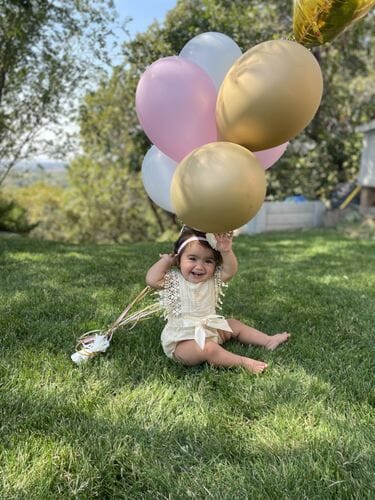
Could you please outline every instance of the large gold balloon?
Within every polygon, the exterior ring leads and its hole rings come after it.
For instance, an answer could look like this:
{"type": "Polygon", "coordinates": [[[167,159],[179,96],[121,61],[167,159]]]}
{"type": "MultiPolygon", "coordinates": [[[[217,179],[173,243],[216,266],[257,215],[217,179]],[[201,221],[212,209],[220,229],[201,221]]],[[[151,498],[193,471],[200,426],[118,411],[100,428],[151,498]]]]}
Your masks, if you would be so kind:
{"type": "Polygon", "coordinates": [[[282,40],[262,42],[250,49],[235,62],[227,74],[221,86],[217,100],[216,115],[219,139],[243,145],[252,151],[265,150],[287,142],[304,129],[313,118],[320,104],[323,88],[322,74],[318,63],[310,51],[297,42],[282,40]]]}
{"type": "Polygon", "coordinates": [[[221,233],[238,228],[250,220],[260,208],[265,198],[266,188],[265,172],[254,154],[239,145],[227,142],[216,142],[207,144],[195,150],[182,160],[177,167],[171,183],[171,200],[176,214],[185,224],[205,232],[221,233]]]}
{"type": "Polygon", "coordinates": [[[371,8],[375,5],[375,0],[294,0],[293,17],[293,29],[296,40],[305,46],[311,47],[321,45],[334,39],[340,33],[367,14],[371,8]]]}

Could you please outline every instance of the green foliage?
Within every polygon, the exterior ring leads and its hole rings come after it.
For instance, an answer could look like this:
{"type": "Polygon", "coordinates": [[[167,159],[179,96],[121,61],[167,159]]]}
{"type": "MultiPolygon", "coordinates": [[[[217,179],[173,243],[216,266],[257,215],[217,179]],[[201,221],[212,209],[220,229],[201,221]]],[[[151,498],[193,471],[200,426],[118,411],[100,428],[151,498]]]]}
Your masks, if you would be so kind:
{"type": "Polygon", "coordinates": [[[27,210],[21,205],[17,203],[12,199],[8,199],[2,195],[0,198],[0,231],[15,233],[25,234],[30,232],[37,224],[29,224],[27,216],[27,210]]]}
{"type": "Polygon", "coordinates": [[[116,162],[109,163],[92,161],[87,157],[76,158],[69,168],[69,179],[72,187],[68,192],[68,208],[72,222],[69,239],[73,241],[113,242],[136,241],[156,237],[157,228],[153,222],[152,208],[146,196],[138,175],[127,171],[121,159],[116,162]]]}
{"type": "MultiPolygon", "coordinates": [[[[87,96],[81,111],[81,131],[84,148],[83,158],[70,166],[71,179],[83,212],[94,214],[92,206],[77,183],[82,181],[74,173],[81,161],[91,172],[91,196],[100,195],[105,176],[126,178],[140,171],[143,157],[150,145],[139,125],[134,104],[135,89],[141,75],[148,65],[162,57],[178,54],[184,45],[197,34],[208,31],[222,32],[233,38],[244,51],[265,40],[277,38],[292,38],[292,3],[288,0],[266,2],[241,0],[235,2],[226,0],[179,0],[175,8],[169,12],[163,25],[155,23],[144,33],[138,34],[134,40],[124,44],[124,63],[114,70],[112,77],[94,92],[87,96]]],[[[363,137],[355,131],[356,126],[375,117],[374,72],[374,14],[370,14],[330,43],[313,50],[320,63],[324,79],[324,96],[316,117],[308,127],[292,141],[284,155],[275,167],[268,172],[268,199],[281,200],[290,195],[301,193],[310,199],[328,199],[337,183],[356,179],[363,137]]],[[[169,227],[175,228],[175,220],[153,206],[154,223],[160,235],[169,227]]],[[[113,205],[112,215],[122,212],[121,202],[113,205]]],[[[80,220],[80,224],[84,224],[84,215],[80,220]]]]}
{"type": "MultiPolygon", "coordinates": [[[[45,154],[49,141],[40,137],[40,133],[46,125],[58,124],[64,116],[67,122],[77,98],[90,81],[98,81],[98,75],[104,74],[104,65],[109,60],[104,38],[109,32],[108,24],[115,19],[112,0],[66,0],[62,2],[39,0],[12,1],[0,0],[0,7],[0,184],[17,161],[33,154],[40,147],[45,154]]],[[[62,145],[62,136],[56,149],[62,145]]]]}
{"type": "Polygon", "coordinates": [[[35,238],[39,238],[59,241],[65,241],[68,236],[69,220],[66,208],[66,203],[67,194],[64,187],[53,185],[40,181],[28,186],[18,188],[14,187],[4,190],[4,195],[18,205],[22,209],[25,219],[32,228],[30,235],[35,238]]]}
{"type": "Polygon", "coordinates": [[[1,431],[0,497],[6,499],[123,499],[209,498],[220,499],[369,499],[373,497],[375,461],[374,447],[373,323],[375,306],[374,241],[350,238],[331,231],[304,231],[236,238],[234,244],[241,268],[226,292],[223,311],[267,332],[292,331],[290,342],[273,352],[229,342],[227,349],[268,362],[269,369],[259,377],[238,369],[186,368],[166,358],[159,343],[163,321],[158,317],[139,324],[130,332],[125,330],[115,334],[108,352],[81,368],[70,361],[77,337],[86,330],[108,326],[144,286],[144,274],[160,253],[169,251],[172,243],[111,245],[70,245],[19,238],[0,238],[0,300],[1,372],[0,411],[1,431]]]}

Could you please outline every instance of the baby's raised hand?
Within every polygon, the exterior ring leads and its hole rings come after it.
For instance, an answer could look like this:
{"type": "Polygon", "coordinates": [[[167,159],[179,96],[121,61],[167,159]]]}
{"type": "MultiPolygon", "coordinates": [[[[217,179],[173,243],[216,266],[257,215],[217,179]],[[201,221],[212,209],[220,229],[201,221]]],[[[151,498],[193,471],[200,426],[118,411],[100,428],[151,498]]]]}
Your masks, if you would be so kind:
{"type": "Polygon", "coordinates": [[[221,253],[225,253],[230,251],[232,249],[232,245],[233,233],[231,230],[230,232],[222,233],[215,233],[215,237],[217,242],[216,246],[217,250],[221,253]]]}
{"type": "Polygon", "coordinates": [[[170,254],[161,254],[159,255],[160,259],[161,260],[165,262],[169,267],[176,265],[176,255],[172,253],[170,254]]]}

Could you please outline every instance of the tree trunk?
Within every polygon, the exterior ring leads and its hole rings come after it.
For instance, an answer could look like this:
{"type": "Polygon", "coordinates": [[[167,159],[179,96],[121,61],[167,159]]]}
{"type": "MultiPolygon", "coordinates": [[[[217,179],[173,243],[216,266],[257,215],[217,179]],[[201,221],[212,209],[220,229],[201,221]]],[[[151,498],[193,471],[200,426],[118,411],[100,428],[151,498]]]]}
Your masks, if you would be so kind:
{"type": "Polygon", "coordinates": [[[154,202],[147,196],[149,203],[155,218],[161,233],[165,232],[165,228],[162,220],[157,210],[157,208],[154,202]]]}

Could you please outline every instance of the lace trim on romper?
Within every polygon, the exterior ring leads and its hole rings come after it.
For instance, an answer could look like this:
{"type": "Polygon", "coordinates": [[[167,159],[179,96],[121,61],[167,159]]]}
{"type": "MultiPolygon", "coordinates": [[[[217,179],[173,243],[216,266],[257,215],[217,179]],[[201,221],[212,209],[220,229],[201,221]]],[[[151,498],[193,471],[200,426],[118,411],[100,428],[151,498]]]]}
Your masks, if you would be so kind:
{"type": "MultiPolygon", "coordinates": [[[[159,297],[159,302],[162,308],[164,320],[173,317],[177,318],[181,317],[181,308],[180,285],[178,273],[180,272],[175,269],[171,269],[166,274],[164,280],[164,287],[157,292],[159,297]]],[[[224,282],[221,277],[221,268],[217,268],[214,273],[215,295],[215,309],[221,310],[226,287],[227,289],[228,284],[224,282]]]]}

